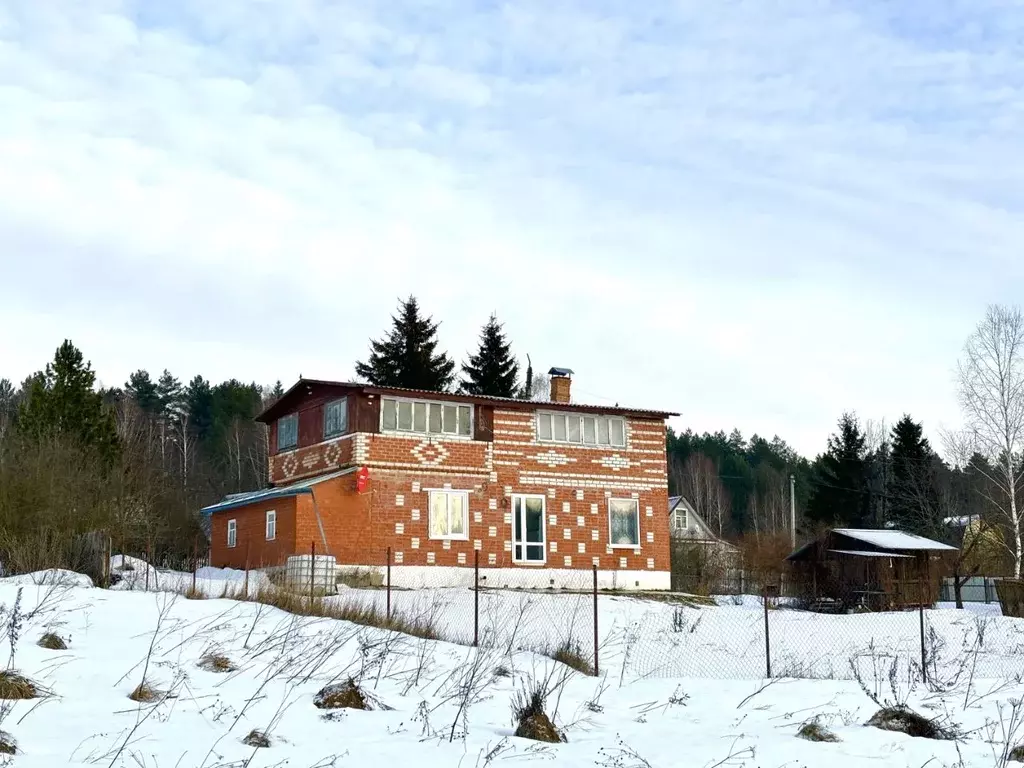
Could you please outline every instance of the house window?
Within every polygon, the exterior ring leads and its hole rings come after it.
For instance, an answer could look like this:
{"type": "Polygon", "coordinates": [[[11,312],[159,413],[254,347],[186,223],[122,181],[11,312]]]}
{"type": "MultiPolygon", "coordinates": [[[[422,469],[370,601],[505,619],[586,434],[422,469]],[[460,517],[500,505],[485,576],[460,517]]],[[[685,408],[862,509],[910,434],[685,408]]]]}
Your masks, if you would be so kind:
{"type": "Polygon", "coordinates": [[[347,409],[348,401],[346,397],[326,404],[324,412],[324,439],[343,434],[347,431],[347,409]]]}
{"type": "Polygon", "coordinates": [[[521,563],[542,564],[546,562],[546,546],[545,519],[546,497],[537,495],[513,495],[512,500],[513,522],[513,562],[521,563]]]}
{"type": "Polygon", "coordinates": [[[537,417],[537,436],[540,441],[546,441],[587,445],[625,447],[625,423],[622,417],[595,416],[560,413],[538,412],[537,417]]]}
{"type": "Polygon", "coordinates": [[[675,530],[684,531],[688,528],[688,510],[680,505],[680,507],[675,510],[674,516],[675,530]]]}
{"type": "Polygon", "coordinates": [[[298,440],[298,414],[291,414],[281,418],[277,421],[277,443],[278,451],[282,451],[297,447],[298,440]]]}
{"type": "Polygon", "coordinates": [[[271,510],[266,512],[266,540],[270,541],[276,539],[276,511],[271,510]]]}
{"type": "Polygon", "coordinates": [[[472,406],[428,401],[388,398],[383,398],[381,410],[381,430],[385,432],[404,432],[468,437],[472,435],[472,406]]]}
{"type": "Polygon", "coordinates": [[[227,547],[234,548],[237,543],[237,521],[234,519],[230,519],[227,524],[227,547]]]}
{"type": "Polygon", "coordinates": [[[639,527],[639,501],[634,499],[609,499],[609,527],[611,547],[637,548],[640,546],[639,527]]]}
{"type": "Polygon", "coordinates": [[[429,535],[431,539],[468,539],[468,493],[463,491],[429,491],[429,508],[430,512],[429,527],[429,535]]]}

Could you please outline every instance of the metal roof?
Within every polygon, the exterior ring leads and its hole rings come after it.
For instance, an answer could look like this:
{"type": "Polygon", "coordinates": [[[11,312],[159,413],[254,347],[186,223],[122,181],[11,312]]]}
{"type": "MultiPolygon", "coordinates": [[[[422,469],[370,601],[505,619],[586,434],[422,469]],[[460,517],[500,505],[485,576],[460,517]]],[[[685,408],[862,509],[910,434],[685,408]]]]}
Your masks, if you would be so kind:
{"type": "Polygon", "coordinates": [[[943,550],[957,550],[955,547],[922,537],[915,534],[892,530],[856,529],[833,529],[835,533],[884,549],[895,550],[922,550],[926,551],[943,550]]]}
{"type": "Polygon", "coordinates": [[[561,377],[571,376],[574,375],[574,370],[567,368],[553,367],[549,369],[548,374],[552,376],[561,377]]]}
{"type": "Polygon", "coordinates": [[[416,396],[428,399],[439,399],[457,402],[503,405],[525,409],[539,410],[543,409],[556,410],[579,411],[593,413],[619,415],[631,415],[643,418],[651,418],[663,420],[680,414],[675,412],[630,408],[618,406],[605,406],[532,400],[524,400],[516,398],[469,395],[457,393],[394,387],[380,387],[364,383],[302,378],[291,387],[273,404],[256,417],[256,421],[269,421],[272,414],[280,410],[278,406],[302,386],[315,385],[350,389],[376,395],[416,396]]]}
{"type": "Polygon", "coordinates": [[[246,506],[254,503],[312,493],[312,486],[356,471],[356,467],[351,467],[336,472],[302,480],[291,485],[240,493],[228,494],[218,503],[200,509],[201,514],[206,516],[246,506]]]}

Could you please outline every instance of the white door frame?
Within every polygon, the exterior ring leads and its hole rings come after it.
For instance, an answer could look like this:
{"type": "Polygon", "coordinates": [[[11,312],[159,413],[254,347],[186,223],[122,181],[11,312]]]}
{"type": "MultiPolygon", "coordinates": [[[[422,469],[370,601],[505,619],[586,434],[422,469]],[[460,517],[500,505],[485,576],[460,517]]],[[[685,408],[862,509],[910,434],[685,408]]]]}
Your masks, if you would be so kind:
{"type": "Polygon", "coordinates": [[[542,494],[513,494],[511,498],[512,518],[511,530],[512,552],[513,563],[528,565],[545,565],[547,560],[547,548],[548,544],[546,532],[547,524],[547,497],[542,494]],[[516,541],[516,529],[517,515],[522,515],[521,527],[525,535],[526,527],[525,512],[526,514],[525,503],[526,499],[540,499],[542,503],[541,522],[541,542],[516,541]],[[539,543],[543,556],[541,560],[531,560],[526,558],[526,546],[536,547],[539,543]],[[523,546],[522,558],[516,558],[516,546],[523,546]],[[520,504],[520,510],[517,514],[516,501],[524,502],[520,504]]]}

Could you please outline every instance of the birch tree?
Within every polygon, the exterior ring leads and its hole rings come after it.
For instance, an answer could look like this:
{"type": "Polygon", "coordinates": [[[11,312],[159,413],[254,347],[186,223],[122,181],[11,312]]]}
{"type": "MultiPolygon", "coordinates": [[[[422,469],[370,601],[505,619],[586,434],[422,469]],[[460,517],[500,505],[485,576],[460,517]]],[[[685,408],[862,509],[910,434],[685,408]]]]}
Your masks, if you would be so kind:
{"type": "Polygon", "coordinates": [[[990,463],[986,476],[993,488],[991,502],[1008,528],[1015,578],[1020,578],[1022,562],[1022,508],[1019,496],[1024,475],[1020,454],[1024,445],[1024,319],[1018,307],[990,306],[984,319],[969,338],[958,366],[959,399],[965,422],[967,436],[977,452],[984,456],[990,463]]]}

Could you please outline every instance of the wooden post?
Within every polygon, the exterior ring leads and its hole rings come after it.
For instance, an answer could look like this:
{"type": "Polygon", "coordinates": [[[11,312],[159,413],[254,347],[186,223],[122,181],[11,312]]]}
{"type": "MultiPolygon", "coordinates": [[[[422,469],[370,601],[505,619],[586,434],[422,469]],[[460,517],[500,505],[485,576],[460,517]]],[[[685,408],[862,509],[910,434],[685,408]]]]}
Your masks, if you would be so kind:
{"type": "Polygon", "coordinates": [[[597,565],[592,565],[592,571],[593,577],[592,582],[593,604],[593,625],[594,635],[593,639],[594,645],[594,672],[595,676],[599,676],[599,655],[598,651],[599,645],[598,601],[598,570],[597,565]]]}
{"type": "Polygon", "coordinates": [[[391,570],[392,554],[391,547],[387,547],[386,579],[386,614],[389,621],[391,617],[391,570]]]}
{"type": "Polygon", "coordinates": [[[477,647],[479,643],[479,550],[474,549],[474,639],[473,646],[477,647]]]}
{"type": "Polygon", "coordinates": [[[765,637],[766,659],[766,674],[769,679],[772,677],[771,669],[770,650],[769,618],[768,603],[768,588],[766,583],[763,587],[763,601],[764,617],[765,637]]]}

